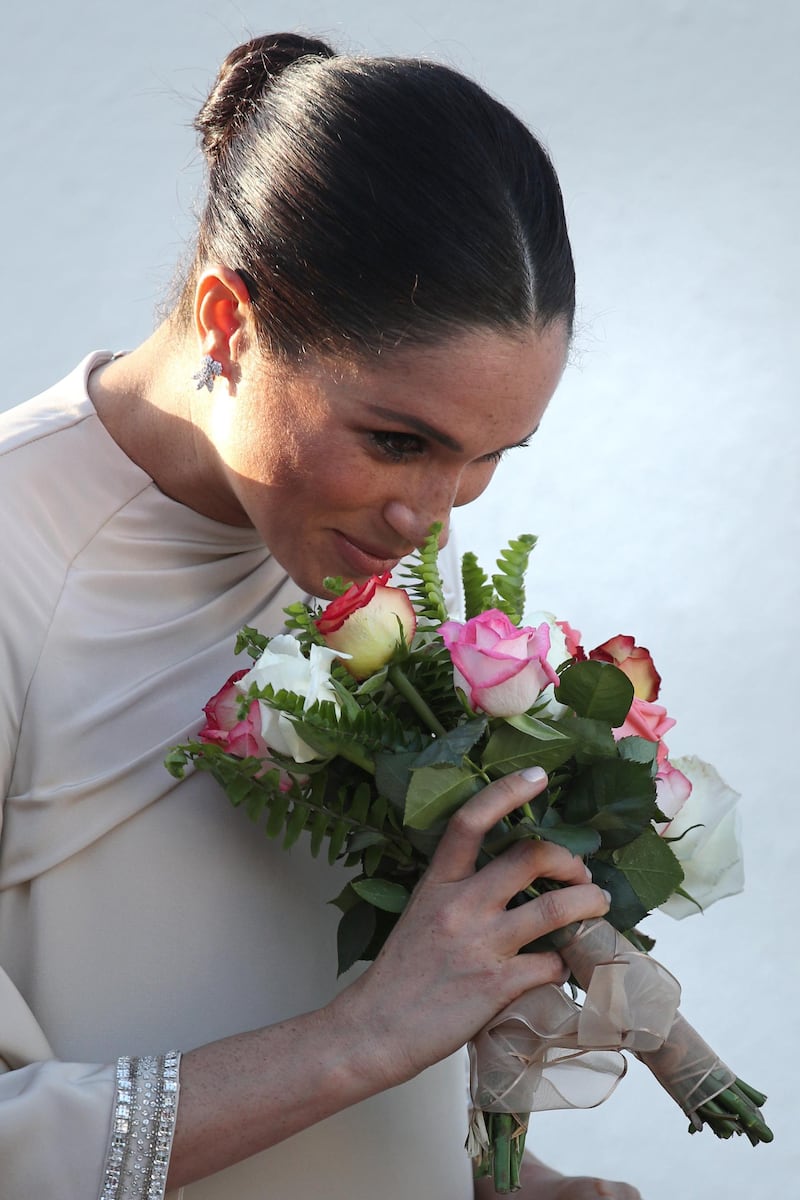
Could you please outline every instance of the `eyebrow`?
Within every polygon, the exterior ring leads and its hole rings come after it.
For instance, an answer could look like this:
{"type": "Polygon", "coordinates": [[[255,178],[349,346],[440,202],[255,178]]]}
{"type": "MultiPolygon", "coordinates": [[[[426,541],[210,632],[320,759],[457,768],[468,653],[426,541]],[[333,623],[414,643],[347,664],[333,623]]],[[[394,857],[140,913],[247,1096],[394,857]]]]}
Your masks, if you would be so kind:
{"type": "MultiPolygon", "coordinates": [[[[456,453],[463,454],[465,449],[459,441],[422,419],[394,409],[375,404],[368,404],[367,408],[371,412],[386,419],[394,420],[405,427],[425,436],[456,453]]],[[[499,453],[503,451],[523,446],[538,431],[538,425],[519,442],[502,448],[492,453],[499,453]]]]}
{"type": "Polygon", "coordinates": [[[397,422],[421,434],[442,445],[456,453],[464,453],[464,448],[460,442],[422,419],[397,410],[374,404],[368,404],[368,409],[374,414],[397,422]]]}

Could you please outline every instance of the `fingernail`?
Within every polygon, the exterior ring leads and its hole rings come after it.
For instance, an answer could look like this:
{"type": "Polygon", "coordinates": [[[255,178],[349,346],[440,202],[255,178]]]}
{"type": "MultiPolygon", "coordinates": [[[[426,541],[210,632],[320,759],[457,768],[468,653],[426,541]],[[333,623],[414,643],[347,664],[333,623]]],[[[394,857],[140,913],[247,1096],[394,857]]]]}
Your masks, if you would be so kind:
{"type": "Polygon", "coordinates": [[[587,882],[592,882],[593,880],[592,872],[585,863],[584,865],[585,873],[587,882]]]}
{"type": "Polygon", "coordinates": [[[602,888],[601,890],[610,906],[612,899],[610,892],[602,888]]]}
{"type": "Polygon", "coordinates": [[[519,774],[526,782],[533,783],[539,783],[547,780],[547,775],[545,771],[538,766],[522,769],[519,774]]]}

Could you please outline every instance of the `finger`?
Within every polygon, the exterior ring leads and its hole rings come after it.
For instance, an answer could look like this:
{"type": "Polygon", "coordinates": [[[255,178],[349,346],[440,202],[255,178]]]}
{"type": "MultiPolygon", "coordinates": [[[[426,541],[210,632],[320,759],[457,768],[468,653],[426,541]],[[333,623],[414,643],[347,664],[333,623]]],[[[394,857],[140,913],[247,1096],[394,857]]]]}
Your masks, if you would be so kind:
{"type": "Polygon", "coordinates": [[[571,924],[592,918],[605,916],[610,906],[606,893],[593,884],[585,884],[548,891],[536,898],[509,911],[504,917],[504,932],[509,941],[509,947],[513,952],[547,934],[571,924]]]}
{"type": "Polygon", "coordinates": [[[547,784],[547,775],[539,768],[529,768],[524,771],[509,775],[490,784],[465,803],[452,817],[431,861],[428,873],[430,879],[439,882],[453,882],[466,878],[474,873],[476,860],[484,837],[507,815],[542,792],[547,784]]]}
{"type": "Polygon", "coordinates": [[[537,879],[555,879],[570,884],[584,884],[591,881],[591,874],[581,859],[562,847],[552,843],[530,839],[516,843],[497,858],[483,867],[475,876],[474,887],[485,895],[489,902],[503,909],[513,897],[524,890],[537,879]]]}

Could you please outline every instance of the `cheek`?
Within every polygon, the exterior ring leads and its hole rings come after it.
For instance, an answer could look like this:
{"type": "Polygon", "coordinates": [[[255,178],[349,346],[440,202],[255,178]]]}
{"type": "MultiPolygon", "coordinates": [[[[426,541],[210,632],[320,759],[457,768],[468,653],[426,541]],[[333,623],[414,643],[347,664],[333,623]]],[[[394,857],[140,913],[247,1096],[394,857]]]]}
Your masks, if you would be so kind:
{"type": "Polygon", "coordinates": [[[464,472],[458,486],[454,501],[454,507],[461,507],[474,501],[484,492],[493,478],[498,464],[488,464],[476,465],[464,472]]]}

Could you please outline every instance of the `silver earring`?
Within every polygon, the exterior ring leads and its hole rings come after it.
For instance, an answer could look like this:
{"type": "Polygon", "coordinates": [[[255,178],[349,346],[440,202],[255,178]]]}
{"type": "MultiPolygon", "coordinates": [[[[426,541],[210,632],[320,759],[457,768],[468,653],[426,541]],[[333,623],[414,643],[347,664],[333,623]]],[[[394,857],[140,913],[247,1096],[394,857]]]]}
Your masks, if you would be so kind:
{"type": "Polygon", "coordinates": [[[210,355],[205,355],[202,362],[200,370],[191,377],[197,381],[196,389],[199,390],[205,386],[210,393],[213,388],[215,379],[222,374],[222,364],[210,355]]]}

